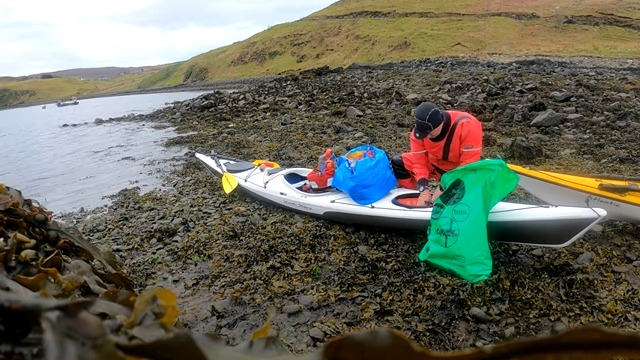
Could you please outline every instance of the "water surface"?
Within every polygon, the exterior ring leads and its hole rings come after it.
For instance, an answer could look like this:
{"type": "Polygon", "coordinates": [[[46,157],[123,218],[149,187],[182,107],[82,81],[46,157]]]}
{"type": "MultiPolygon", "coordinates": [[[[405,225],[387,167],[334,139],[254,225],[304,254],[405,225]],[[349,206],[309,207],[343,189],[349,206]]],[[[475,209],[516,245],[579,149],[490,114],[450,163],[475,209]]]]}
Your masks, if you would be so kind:
{"type": "Polygon", "coordinates": [[[0,182],[22,191],[24,196],[38,201],[48,209],[57,212],[76,211],[82,208],[87,209],[109,204],[107,197],[127,187],[138,186],[144,191],[161,186],[162,176],[168,172],[176,156],[184,154],[187,149],[180,147],[165,148],[163,144],[166,139],[177,135],[172,127],[159,127],[155,124],[142,122],[108,122],[100,125],[94,122],[97,117],[106,120],[131,114],[145,114],[166,106],[165,103],[197,97],[203,92],[176,92],[168,93],[121,96],[81,100],[78,106],[55,107],[55,103],[41,105],[0,111],[0,155],[0,182]]]}

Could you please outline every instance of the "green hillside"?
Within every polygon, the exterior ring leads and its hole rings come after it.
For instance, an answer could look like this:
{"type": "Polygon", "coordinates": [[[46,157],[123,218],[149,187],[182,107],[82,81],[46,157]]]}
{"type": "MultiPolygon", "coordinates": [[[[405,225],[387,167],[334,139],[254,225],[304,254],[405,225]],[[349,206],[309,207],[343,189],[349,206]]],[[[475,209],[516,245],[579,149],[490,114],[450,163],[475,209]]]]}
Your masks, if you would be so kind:
{"type": "MultiPolygon", "coordinates": [[[[112,88],[131,89],[150,89],[209,81],[286,73],[328,65],[332,67],[347,66],[353,63],[378,63],[421,58],[458,56],[481,57],[498,55],[515,56],[523,55],[532,56],[640,58],[640,3],[636,0],[575,0],[569,1],[535,0],[512,1],[502,0],[489,1],[397,0],[343,0],[297,21],[274,26],[243,41],[207,52],[122,85],[111,84],[112,88]]],[[[27,87],[32,93],[19,97],[20,101],[27,102],[42,99],[45,93],[37,81],[27,87]]],[[[0,107],[3,103],[2,92],[6,90],[17,91],[17,84],[0,80],[0,107]]],[[[74,95],[82,96],[88,91],[101,92],[99,84],[89,89],[79,84],[74,95]]]]}
{"type": "Polygon", "coordinates": [[[100,78],[88,78],[66,77],[41,78],[23,77],[18,78],[6,77],[0,78],[0,108],[13,105],[53,102],[63,98],[97,96],[109,94],[116,94],[137,89],[142,81],[147,77],[155,74],[158,70],[155,69],[135,74],[128,74],[106,79],[100,78]]]}

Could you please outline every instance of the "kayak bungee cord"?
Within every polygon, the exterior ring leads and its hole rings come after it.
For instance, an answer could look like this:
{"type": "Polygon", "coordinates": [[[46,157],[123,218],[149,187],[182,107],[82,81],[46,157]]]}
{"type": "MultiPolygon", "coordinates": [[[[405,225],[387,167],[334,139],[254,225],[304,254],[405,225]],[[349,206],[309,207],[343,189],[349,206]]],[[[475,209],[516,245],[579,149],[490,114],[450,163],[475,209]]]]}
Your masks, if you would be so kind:
{"type": "Polygon", "coordinates": [[[244,179],[245,183],[249,180],[248,179],[259,166],[258,165],[254,165],[254,168],[246,175],[244,179]]]}
{"type": "Polygon", "coordinates": [[[589,202],[590,202],[591,199],[588,196],[585,200],[586,206],[590,209],[595,213],[598,214],[598,212],[591,206],[589,202]]]}
{"type": "Polygon", "coordinates": [[[521,204],[524,205],[528,205],[530,206],[510,209],[500,210],[495,210],[495,211],[492,209],[491,213],[502,213],[518,211],[537,208],[556,208],[560,207],[555,205],[551,205],[525,204],[521,204]]]}

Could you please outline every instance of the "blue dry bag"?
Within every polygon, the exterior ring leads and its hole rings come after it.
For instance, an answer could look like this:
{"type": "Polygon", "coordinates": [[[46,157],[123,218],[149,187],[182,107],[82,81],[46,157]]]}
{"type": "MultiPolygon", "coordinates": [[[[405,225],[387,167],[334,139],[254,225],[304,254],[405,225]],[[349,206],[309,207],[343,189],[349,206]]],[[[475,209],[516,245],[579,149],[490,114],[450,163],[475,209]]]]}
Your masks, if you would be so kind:
{"type": "Polygon", "coordinates": [[[351,150],[344,155],[340,156],[337,161],[337,168],[333,179],[332,186],[348,194],[357,203],[363,205],[367,205],[379,200],[385,196],[388,192],[396,186],[396,180],[390,165],[388,157],[384,151],[371,145],[362,145],[351,150]]]}

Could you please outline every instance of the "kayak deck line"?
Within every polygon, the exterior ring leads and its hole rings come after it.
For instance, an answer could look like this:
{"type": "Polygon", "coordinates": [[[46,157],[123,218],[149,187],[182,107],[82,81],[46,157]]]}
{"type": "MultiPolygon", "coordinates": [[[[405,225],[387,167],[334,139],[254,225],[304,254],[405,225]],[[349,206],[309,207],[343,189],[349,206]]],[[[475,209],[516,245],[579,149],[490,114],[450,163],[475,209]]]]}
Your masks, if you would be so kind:
{"type": "MultiPolygon", "coordinates": [[[[363,205],[357,203],[346,194],[334,188],[323,191],[309,191],[301,187],[307,180],[307,175],[313,169],[296,167],[284,168],[257,167],[260,161],[249,162],[221,156],[214,160],[205,154],[196,153],[195,155],[211,173],[219,177],[224,173],[233,175],[238,181],[238,189],[251,197],[287,210],[299,212],[326,220],[348,224],[425,231],[429,226],[433,208],[425,206],[408,206],[420,195],[416,190],[394,188],[383,198],[371,204],[363,205]],[[401,199],[407,199],[403,205],[401,199]]],[[[490,240],[500,242],[557,248],[567,246],[581,237],[606,216],[606,211],[598,208],[568,207],[548,205],[500,202],[488,212],[487,229],[490,240]]]]}

